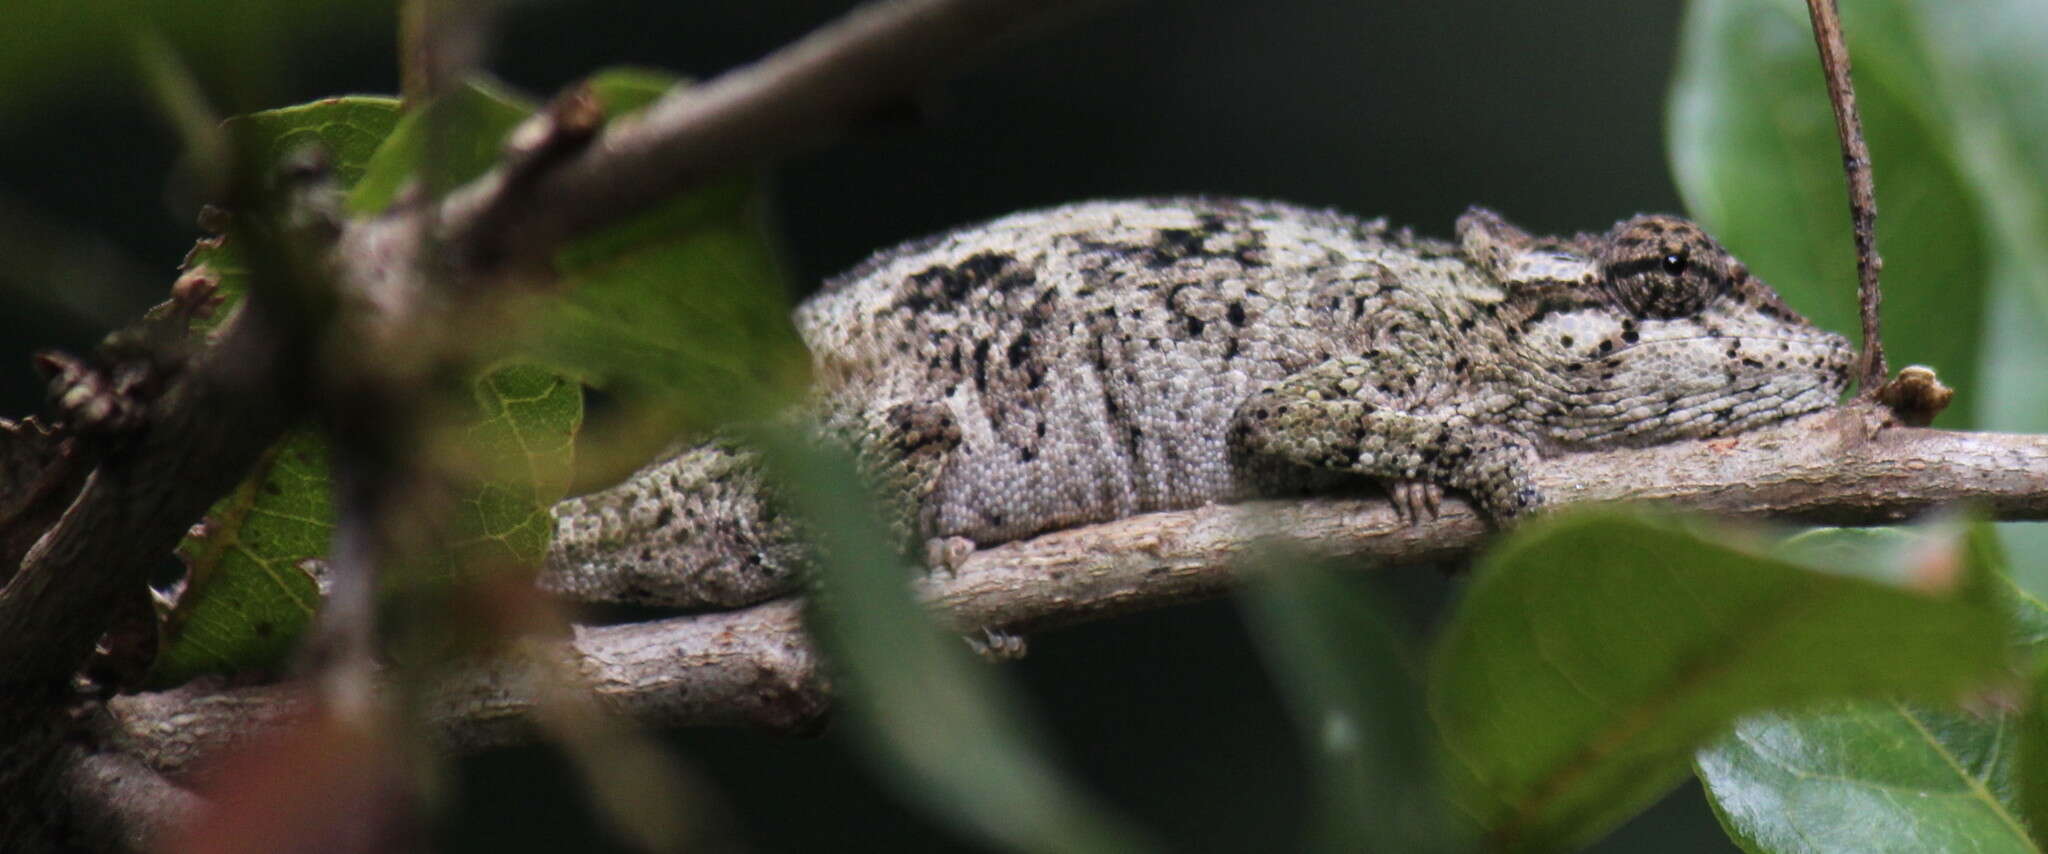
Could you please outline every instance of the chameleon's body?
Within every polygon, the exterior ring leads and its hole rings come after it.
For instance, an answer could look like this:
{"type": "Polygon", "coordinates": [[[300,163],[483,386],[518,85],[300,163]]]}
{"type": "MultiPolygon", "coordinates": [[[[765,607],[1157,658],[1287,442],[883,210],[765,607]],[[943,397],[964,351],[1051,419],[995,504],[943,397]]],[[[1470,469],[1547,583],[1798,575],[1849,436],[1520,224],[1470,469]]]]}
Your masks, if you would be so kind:
{"type": "MultiPolygon", "coordinates": [[[[1388,484],[1405,514],[1431,513],[1441,487],[1467,492],[1492,516],[1511,516],[1541,503],[1525,474],[1531,459],[1567,451],[1733,433],[1833,404],[1843,389],[1850,353],[1842,338],[1810,326],[1694,225],[1671,217],[1637,217],[1602,235],[1534,239],[1481,209],[1460,218],[1456,244],[1329,212],[1225,198],[1097,202],[1017,215],[886,250],[829,285],[795,314],[816,361],[818,420],[860,447],[926,536],[990,545],[1057,528],[1218,501],[1327,489],[1364,479],[1388,484]]],[[[674,604],[740,604],[790,589],[798,557],[785,522],[766,505],[745,452],[708,445],[652,467],[622,485],[558,507],[558,541],[545,582],[572,591],[597,576],[633,578],[631,598],[674,604]]]]}

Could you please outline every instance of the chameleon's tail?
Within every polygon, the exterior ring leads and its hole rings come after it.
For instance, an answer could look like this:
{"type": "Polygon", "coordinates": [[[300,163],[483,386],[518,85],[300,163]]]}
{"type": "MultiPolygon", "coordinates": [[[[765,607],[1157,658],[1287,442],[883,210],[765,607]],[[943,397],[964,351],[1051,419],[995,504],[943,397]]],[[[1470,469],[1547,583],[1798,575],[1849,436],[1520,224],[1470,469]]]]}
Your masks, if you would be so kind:
{"type": "Polygon", "coordinates": [[[687,608],[729,608],[754,603],[795,589],[802,554],[789,523],[768,504],[759,463],[751,452],[717,442],[694,447],[644,469],[614,487],[561,502],[554,508],[555,536],[538,582],[546,590],[583,600],[687,608]]]}

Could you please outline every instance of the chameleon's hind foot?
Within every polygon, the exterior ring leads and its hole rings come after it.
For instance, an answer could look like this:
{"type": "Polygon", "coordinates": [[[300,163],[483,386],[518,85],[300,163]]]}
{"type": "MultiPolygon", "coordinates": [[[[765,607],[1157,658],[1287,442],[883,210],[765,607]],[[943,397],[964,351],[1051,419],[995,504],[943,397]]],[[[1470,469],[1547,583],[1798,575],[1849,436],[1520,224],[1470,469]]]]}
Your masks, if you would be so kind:
{"type": "Polygon", "coordinates": [[[963,640],[980,656],[992,662],[1012,661],[1023,658],[1028,652],[1028,642],[1024,635],[997,628],[983,628],[979,637],[971,635],[963,636],[963,640]]]}
{"type": "Polygon", "coordinates": [[[1435,483],[1419,480],[1397,480],[1390,483],[1387,488],[1395,514],[1400,521],[1408,525],[1416,525],[1439,518],[1443,488],[1435,483]]]}

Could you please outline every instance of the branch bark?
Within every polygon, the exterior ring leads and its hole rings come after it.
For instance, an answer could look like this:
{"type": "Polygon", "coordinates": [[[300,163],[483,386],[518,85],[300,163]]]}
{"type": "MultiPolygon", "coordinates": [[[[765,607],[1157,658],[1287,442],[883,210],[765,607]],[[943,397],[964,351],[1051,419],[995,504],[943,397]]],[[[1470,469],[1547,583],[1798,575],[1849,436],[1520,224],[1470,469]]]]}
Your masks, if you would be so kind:
{"type": "MultiPolygon", "coordinates": [[[[1560,504],[1641,501],[1744,519],[1858,525],[1900,522],[1939,507],[1969,505],[1997,520],[2048,520],[2048,436],[1944,431],[1898,426],[1878,407],[1856,404],[1733,438],[1565,456],[1545,461],[1532,472],[1539,487],[1560,504]]],[[[978,551],[955,574],[919,579],[918,591],[948,626],[965,634],[986,627],[1034,631],[1224,594],[1236,584],[1235,567],[1272,538],[1367,569],[1467,559],[1494,531],[1463,500],[1447,500],[1438,520],[1405,526],[1382,497],[1266,501],[1150,514],[1045,535],[978,551]]],[[[798,604],[787,599],[744,610],[578,630],[575,639],[554,653],[569,657],[608,710],[640,723],[661,726],[740,724],[806,732],[830,709],[830,692],[802,630],[798,604]]],[[[196,760],[276,719],[276,688],[254,688],[197,697],[178,693],[115,698],[108,704],[108,739],[177,779],[188,773],[196,760]]],[[[538,692],[527,671],[503,664],[471,669],[445,683],[430,706],[430,720],[451,749],[476,749],[529,738],[538,692]]]]}
{"type": "Polygon", "coordinates": [[[291,360],[282,330],[264,310],[244,310],[213,352],[155,403],[147,430],[132,445],[107,453],[61,518],[35,543],[0,596],[0,661],[8,662],[0,684],[0,846],[7,851],[41,851],[53,841],[43,833],[48,806],[28,793],[48,791],[43,779],[52,772],[64,725],[57,713],[68,701],[68,685],[108,626],[111,611],[104,604],[141,590],[152,570],[215,499],[226,492],[288,425],[299,397],[281,384],[291,360]]]}
{"type": "Polygon", "coordinates": [[[61,758],[60,788],[68,802],[77,806],[80,820],[75,823],[85,850],[143,852],[204,806],[202,798],[172,783],[133,756],[113,751],[91,752],[77,746],[65,748],[61,758]]]}

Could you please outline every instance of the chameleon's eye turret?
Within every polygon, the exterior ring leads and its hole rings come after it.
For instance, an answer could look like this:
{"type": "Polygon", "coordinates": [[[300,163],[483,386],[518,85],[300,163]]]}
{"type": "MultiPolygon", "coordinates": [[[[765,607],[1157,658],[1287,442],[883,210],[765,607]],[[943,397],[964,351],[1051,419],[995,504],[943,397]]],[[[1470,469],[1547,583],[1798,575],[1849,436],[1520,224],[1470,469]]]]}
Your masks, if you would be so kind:
{"type": "Polygon", "coordinates": [[[1670,318],[1697,314],[1718,296],[1728,291],[1737,277],[1735,261],[1697,226],[1682,218],[1660,215],[1641,215],[1616,225],[1603,239],[1599,257],[1604,284],[1619,304],[1638,317],[1670,318]]]}

